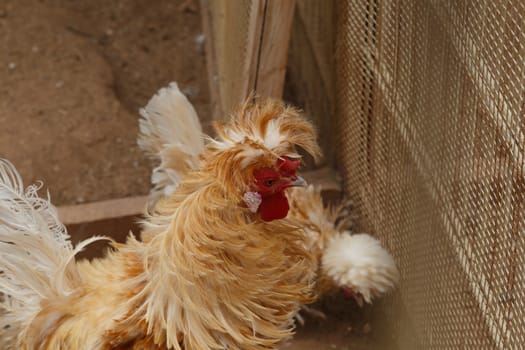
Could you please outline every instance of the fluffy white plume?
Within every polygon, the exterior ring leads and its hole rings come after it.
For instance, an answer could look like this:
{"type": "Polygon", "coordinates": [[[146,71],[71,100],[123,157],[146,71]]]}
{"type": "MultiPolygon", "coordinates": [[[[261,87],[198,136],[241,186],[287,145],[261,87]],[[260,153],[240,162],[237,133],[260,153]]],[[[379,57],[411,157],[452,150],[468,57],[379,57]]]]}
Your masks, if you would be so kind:
{"type": "Polygon", "coordinates": [[[146,107],[140,110],[140,133],[138,141],[139,146],[153,158],[161,161],[160,165],[154,169],[152,176],[152,182],[154,186],[152,192],[157,195],[169,195],[176,187],[180,181],[182,175],[198,166],[198,155],[204,151],[204,138],[197,114],[192,105],[179,89],[176,83],[172,82],[169,86],[158,91],[156,95],[151,98],[146,107]]]}
{"type": "Polygon", "coordinates": [[[48,200],[38,197],[37,192],[41,185],[31,185],[25,189],[20,176],[9,161],[0,159],[0,348],[7,349],[14,339],[39,311],[41,299],[55,299],[68,296],[80,283],[74,260],[75,254],[92,242],[101,238],[97,237],[84,241],[74,249],[65,228],[59,220],[55,209],[48,200]]]}
{"type": "Polygon", "coordinates": [[[344,232],[331,238],[325,251],[322,261],[322,266],[326,273],[330,276],[342,287],[350,288],[353,292],[360,293],[366,302],[370,303],[374,297],[378,297],[392,290],[399,280],[399,274],[392,256],[383,248],[378,240],[367,234],[358,234],[352,235],[347,232],[344,232]]]}

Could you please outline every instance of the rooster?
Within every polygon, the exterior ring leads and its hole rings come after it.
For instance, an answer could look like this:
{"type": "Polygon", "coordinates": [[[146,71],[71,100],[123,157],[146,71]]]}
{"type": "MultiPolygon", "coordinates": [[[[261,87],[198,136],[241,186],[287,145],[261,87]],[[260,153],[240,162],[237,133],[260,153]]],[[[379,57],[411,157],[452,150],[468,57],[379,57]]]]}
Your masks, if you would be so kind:
{"type": "Polygon", "coordinates": [[[125,244],[112,243],[112,247],[101,259],[75,261],[75,254],[92,241],[105,238],[94,237],[74,247],[49,200],[37,196],[38,185],[25,188],[19,175],[8,161],[0,160],[0,349],[97,349],[168,349],[185,350],[240,349],[251,350],[274,349],[293,334],[295,316],[301,306],[315,300],[314,284],[318,261],[310,249],[304,229],[292,220],[283,220],[291,209],[285,191],[303,183],[297,172],[300,161],[295,147],[300,147],[315,158],[320,156],[314,127],[295,110],[275,100],[245,103],[229,121],[218,126],[218,138],[193,148],[191,142],[166,150],[175,169],[184,170],[170,194],[159,200],[144,220],[140,241],[130,234],[125,244]],[[198,159],[187,158],[198,150],[198,159]]]}
{"type": "MultiPolygon", "coordinates": [[[[346,210],[345,203],[332,207],[324,207],[320,188],[310,185],[306,187],[294,187],[289,190],[290,210],[287,217],[290,222],[302,228],[305,244],[316,260],[316,278],[315,289],[316,295],[333,294],[342,288],[346,295],[355,297],[359,304],[364,302],[371,303],[373,299],[391,291],[399,280],[399,273],[391,256],[381,245],[379,241],[367,234],[352,234],[347,230],[349,217],[344,217],[346,210]]],[[[210,137],[203,134],[196,111],[174,82],[167,87],[160,90],[141,111],[139,145],[149,156],[160,163],[152,172],[153,187],[151,197],[153,202],[164,196],[169,196],[177,187],[181,179],[191,170],[199,167],[206,142],[214,142],[210,137]]],[[[260,208],[257,193],[248,192],[250,206],[253,211],[260,210],[264,220],[264,204],[260,208]]],[[[222,137],[232,137],[238,141],[243,138],[224,129],[219,125],[216,131],[222,137]]],[[[296,159],[291,168],[292,176],[299,163],[296,159]]],[[[286,174],[287,168],[281,166],[281,173],[286,174]]]]}

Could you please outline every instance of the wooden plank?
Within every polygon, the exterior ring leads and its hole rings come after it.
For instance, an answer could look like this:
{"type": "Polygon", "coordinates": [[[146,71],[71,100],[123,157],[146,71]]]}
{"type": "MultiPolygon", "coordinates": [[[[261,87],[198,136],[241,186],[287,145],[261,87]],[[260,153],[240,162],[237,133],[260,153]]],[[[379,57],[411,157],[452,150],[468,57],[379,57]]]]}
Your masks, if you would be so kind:
{"type": "Polygon", "coordinates": [[[308,184],[312,184],[318,186],[324,191],[334,191],[341,192],[341,182],[339,177],[335,170],[328,167],[324,167],[319,169],[309,171],[301,173],[301,176],[306,180],[308,184]]]}
{"type": "Polygon", "coordinates": [[[135,215],[139,214],[144,212],[149,196],[135,196],[108,200],[90,203],[67,206],[58,207],[58,214],[61,221],[66,225],[70,225],[109,219],[135,215]]]}
{"type": "MultiPolygon", "coordinates": [[[[58,214],[61,221],[66,225],[74,225],[98,221],[125,217],[139,215],[145,212],[146,205],[149,198],[148,196],[136,196],[82,204],[58,207],[58,214]]],[[[340,191],[340,184],[334,170],[329,168],[322,168],[314,171],[304,172],[302,175],[308,183],[316,184],[326,191],[340,191]]]]}
{"type": "Polygon", "coordinates": [[[295,0],[253,0],[250,13],[247,48],[243,75],[244,79],[243,96],[244,99],[254,90],[259,96],[267,97],[282,98],[286,68],[295,4],[295,0]]]}
{"type": "Polygon", "coordinates": [[[214,44],[216,39],[213,32],[212,19],[210,12],[209,0],[200,0],[200,5],[203,31],[205,38],[205,51],[207,68],[209,89],[210,91],[210,105],[212,113],[212,118],[216,120],[221,118],[223,114],[223,109],[220,94],[218,72],[216,56],[216,52],[214,44]]]}
{"type": "Polygon", "coordinates": [[[335,83],[334,56],[336,27],[335,0],[320,1],[316,0],[303,0],[297,2],[292,30],[292,37],[290,43],[286,79],[286,100],[302,108],[306,116],[317,126],[319,134],[319,143],[323,151],[325,164],[329,166],[336,166],[337,138],[333,137],[335,128],[338,123],[335,116],[335,83]]]}
{"type": "Polygon", "coordinates": [[[246,47],[245,59],[242,76],[243,76],[243,87],[241,93],[240,99],[244,99],[252,92],[256,90],[257,71],[261,57],[261,46],[263,25],[265,18],[265,11],[267,4],[267,0],[252,0],[252,3],[249,15],[248,36],[246,47]]]}
{"type": "Polygon", "coordinates": [[[260,96],[278,98],[282,97],[295,4],[295,0],[251,0],[247,6],[242,1],[224,0],[200,0],[204,32],[206,37],[206,55],[213,117],[217,119],[228,114],[241,103],[254,91],[260,96]]]}

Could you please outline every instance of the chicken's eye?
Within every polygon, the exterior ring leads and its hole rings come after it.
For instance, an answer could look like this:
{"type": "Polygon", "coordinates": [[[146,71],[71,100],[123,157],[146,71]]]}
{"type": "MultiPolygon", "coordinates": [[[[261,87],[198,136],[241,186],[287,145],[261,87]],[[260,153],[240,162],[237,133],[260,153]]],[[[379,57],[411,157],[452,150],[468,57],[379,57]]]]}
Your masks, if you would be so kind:
{"type": "Polygon", "coordinates": [[[264,186],[269,187],[273,186],[275,184],[276,180],[277,179],[266,179],[264,182],[264,186]]]}

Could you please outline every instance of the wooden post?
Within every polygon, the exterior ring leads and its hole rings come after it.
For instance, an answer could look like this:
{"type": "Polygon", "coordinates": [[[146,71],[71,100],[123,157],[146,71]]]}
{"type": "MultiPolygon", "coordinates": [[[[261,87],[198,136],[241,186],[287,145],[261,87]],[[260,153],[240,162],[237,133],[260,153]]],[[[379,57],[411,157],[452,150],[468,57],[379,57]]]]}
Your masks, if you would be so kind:
{"type": "Polygon", "coordinates": [[[210,94],[210,111],[211,109],[213,119],[219,119],[223,112],[221,97],[219,93],[220,91],[218,79],[218,71],[215,53],[215,48],[214,41],[216,40],[212,28],[210,8],[209,0],[200,0],[202,23],[202,27],[205,38],[205,43],[206,63],[208,75],[208,79],[210,94]]]}
{"type": "Polygon", "coordinates": [[[295,0],[252,0],[249,5],[246,22],[241,18],[247,14],[242,9],[243,2],[239,0],[201,0],[201,12],[203,16],[203,27],[206,38],[206,51],[209,82],[213,117],[223,117],[245,100],[250,93],[255,92],[260,96],[278,98],[282,97],[295,4],[295,0]],[[240,46],[232,45],[232,41],[240,46]],[[239,63],[238,57],[242,57],[239,63]],[[235,48],[235,52],[230,51],[235,48]]]}
{"type": "Polygon", "coordinates": [[[285,75],[295,4],[295,0],[253,0],[250,14],[246,58],[243,77],[244,85],[242,99],[246,98],[254,90],[259,96],[281,98],[283,93],[285,75]]]}

